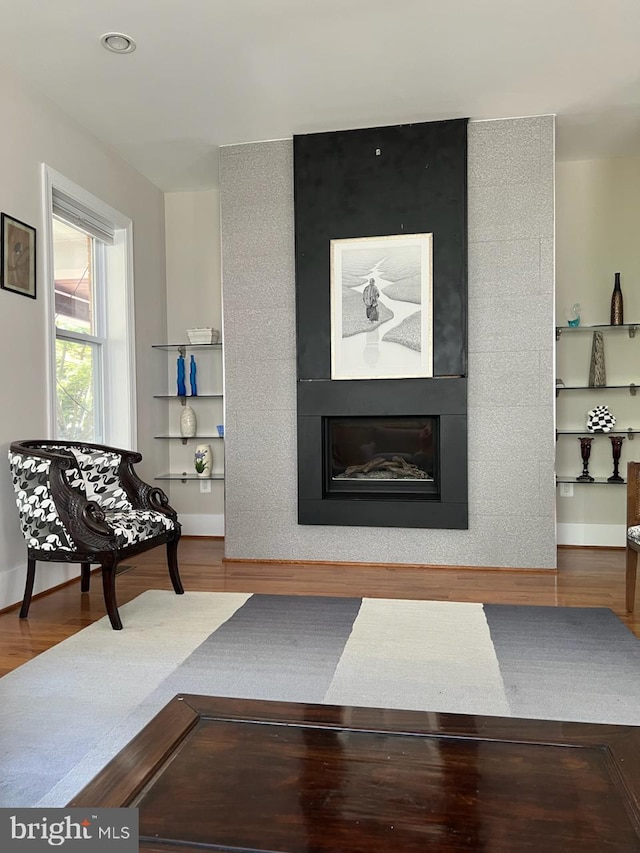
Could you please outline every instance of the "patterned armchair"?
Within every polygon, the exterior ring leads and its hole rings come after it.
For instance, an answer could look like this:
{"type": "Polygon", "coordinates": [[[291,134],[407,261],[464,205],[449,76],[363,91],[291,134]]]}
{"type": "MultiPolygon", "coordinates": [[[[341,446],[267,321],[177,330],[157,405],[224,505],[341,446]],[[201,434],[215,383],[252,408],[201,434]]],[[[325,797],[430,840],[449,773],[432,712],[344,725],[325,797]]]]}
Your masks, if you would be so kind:
{"type": "Polygon", "coordinates": [[[176,594],[184,593],[179,574],[177,555],[181,526],[163,491],[141,481],[132,467],[143,459],[139,453],[100,445],[75,442],[31,440],[11,443],[9,458],[22,532],[28,549],[27,581],[19,618],[27,617],[33,589],[37,561],[76,562],[81,564],[81,591],[89,592],[91,563],[101,565],[105,605],[112,627],[116,630],[122,629],[115,593],[116,567],[122,560],[166,542],[169,574],[176,594]]]}
{"type": "Polygon", "coordinates": [[[626,610],[630,613],[634,613],[635,601],[638,552],[640,552],[640,462],[629,462],[627,466],[627,531],[626,554],[626,610]]]}

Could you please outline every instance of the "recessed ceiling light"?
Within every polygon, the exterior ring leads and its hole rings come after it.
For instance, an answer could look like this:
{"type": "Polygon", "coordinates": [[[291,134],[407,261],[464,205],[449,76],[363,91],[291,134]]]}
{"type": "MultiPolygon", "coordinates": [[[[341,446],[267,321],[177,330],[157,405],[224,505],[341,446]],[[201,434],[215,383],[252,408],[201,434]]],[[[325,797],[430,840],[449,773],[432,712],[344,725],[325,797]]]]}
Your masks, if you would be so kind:
{"type": "Polygon", "coordinates": [[[112,32],[103,35],[100,40],[103,47],[111,52],[120,53],[130,53],[136,50],[136,44],[132,38],[124,34],[112,32]]]}

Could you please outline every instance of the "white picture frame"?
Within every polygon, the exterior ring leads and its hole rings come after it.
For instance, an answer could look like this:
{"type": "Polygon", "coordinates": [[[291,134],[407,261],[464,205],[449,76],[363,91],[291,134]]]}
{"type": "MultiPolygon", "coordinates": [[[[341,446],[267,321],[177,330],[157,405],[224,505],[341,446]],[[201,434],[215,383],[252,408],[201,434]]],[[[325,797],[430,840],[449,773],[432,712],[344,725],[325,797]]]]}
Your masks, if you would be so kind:
{"type": "Polygon", "coordinates": [[[330,240],[331,334],[331,380],[420,378],[433,376],[433,233],[422,233],[330,240]]]}

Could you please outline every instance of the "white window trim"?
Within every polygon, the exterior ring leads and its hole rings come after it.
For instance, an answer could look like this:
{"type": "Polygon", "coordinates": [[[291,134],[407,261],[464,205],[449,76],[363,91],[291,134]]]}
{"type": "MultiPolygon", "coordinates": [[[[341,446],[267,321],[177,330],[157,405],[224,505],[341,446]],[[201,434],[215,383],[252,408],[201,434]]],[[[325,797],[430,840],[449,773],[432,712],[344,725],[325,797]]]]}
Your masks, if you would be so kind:
{"type": "Polygon", "coordinates": [[[55,322],[54,271],[52,215],[52,192],[54,186],[83,205],[92,209],[114,224],[116,230],[114,251],[120,256],[123,278],[126,332],[122,336],[119,355],[115,371],[105,364],[104,373],[104,398],[106,442],[131,449],[137,449],[137,410],[135,353],[134,336],[135,328],[133,246],[133,223],[130,219],[43,163],[42,168],[44,238],[43,243],[43,261],[46,284],[45,288],[47,356],[48,434],[53,439],[56,432],[56,368],[55,349],[56,337],[55,322]],[[121,390],[124,385],[127,390],[128,403],[126,416],[110,422],[110,413],[113,409],[108,399],[118,386],[121,390]]]}

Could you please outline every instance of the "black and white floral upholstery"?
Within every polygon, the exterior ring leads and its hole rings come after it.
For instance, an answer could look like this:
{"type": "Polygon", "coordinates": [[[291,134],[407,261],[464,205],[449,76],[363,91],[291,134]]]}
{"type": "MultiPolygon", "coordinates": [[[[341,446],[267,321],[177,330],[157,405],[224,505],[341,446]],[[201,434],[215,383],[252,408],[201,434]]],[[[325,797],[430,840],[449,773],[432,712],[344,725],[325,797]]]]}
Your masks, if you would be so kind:
{"type": "Polygon", "coordinates": [[[157,536],[174,528],[174,521],[161,513],[150,510],[132,510],[125,511],[119,510],[105,512],[105,518],[107,523],[114,531],[119,547],[126,547],[157,536]]]}
{"type": "Polygon", "coordinates": [[[119,474],[119,468],[121,461],[121,457],[115,453],[104,451],[91,451],[87,452],[73,446],[71,449],[78,462],[85,484],[88,499],[96,501],[104,510],[133,510],[133,506],[121,484],[119,474]]]}
{"type": "Polygon", "coordinates": [[[640,546],[640,525],[636,525],[628,528],[627,533],[627,537],[640,546]]]}
{"type": "Polygon", "coordinates": [[[62,550],[67,551],[75,551],[75,546],[59,515],[51,493],[49,475],[51,464],[49,460],[17,454],[9,451],[9,461],[22,532],[28,547],[48,551],[62,550]]]}
{"type": "Polygon", "coordinates": [[[121,484],[119,473],[121,462],[121,456],[114,452],[103,450],[89,450],[78,445],[52,445],[49,449],[61,450],[66,453],[71,452],[77,461],[79,468],[72,468],[67,473],[67,478],[72,486],[82,483],[82,488],[86,490],[87,498],[96,502],[105,510],[132,510],[133,506],[121,484]]]}
{"type": "Polygon", "coordinates": [[[133,464],[142,460],[137,452],[86,443],[31,440],[11,443],[9,460],[21,527],[28,551],[27,579],[20,617],[26,619],[33,589],[36,561],[64,561],[82,563],[82,591],[89,591],[91,563],[101,564],[106,608],[114,630],[122,628],[115,597],[115,570],[121,560],[162,544],[166,544],[169,573],[175,592],[181,594],[183,590],[177,563],[177,548],[181,533],[181,526],[163,491],[142,481],[135,472],[133,464]]]}

